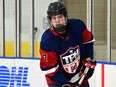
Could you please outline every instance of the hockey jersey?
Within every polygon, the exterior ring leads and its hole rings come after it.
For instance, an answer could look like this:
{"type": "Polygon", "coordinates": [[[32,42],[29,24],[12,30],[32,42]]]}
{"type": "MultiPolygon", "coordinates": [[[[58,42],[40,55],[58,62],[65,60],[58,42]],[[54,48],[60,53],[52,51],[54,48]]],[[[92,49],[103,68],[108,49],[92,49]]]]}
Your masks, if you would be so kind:
{"type": "Polygon", "coordinates": [[[47,84],[53,84],[55,83],[59,87],[63,84],[66,84],[70,82],[70,83],[74,83],[78,80],[79,74],[80,69],[82,65],[82,61],[86,58],[88,57],[93,58],[93,42],[95,41],[92,34],[87,28],[83,21],[82,21],[79,19],[70,19],[68,20],[67,31],[67,36],[65,37],[60,36],[59,34],[52,29],[50,28],[45,31],[42,36],[40,44],[40,55],[41,53],[40,66],[41,70],[45,72],[45,73],[47,84]]]}

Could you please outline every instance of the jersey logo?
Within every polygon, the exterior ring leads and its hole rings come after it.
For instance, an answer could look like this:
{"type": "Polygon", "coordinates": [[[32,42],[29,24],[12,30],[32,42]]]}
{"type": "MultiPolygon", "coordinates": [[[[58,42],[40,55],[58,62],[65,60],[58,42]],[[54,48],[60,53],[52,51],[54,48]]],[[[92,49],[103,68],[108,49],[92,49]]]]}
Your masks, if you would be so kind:
{"type": "Polygon", "coordinates": [[[77,47],[71,47],[64,53],[60,55],[61,62],[64,69],[67,73],[75,73],[78,68],[80,61],[80,51],[79,46],[75,46],[77,47]]]}

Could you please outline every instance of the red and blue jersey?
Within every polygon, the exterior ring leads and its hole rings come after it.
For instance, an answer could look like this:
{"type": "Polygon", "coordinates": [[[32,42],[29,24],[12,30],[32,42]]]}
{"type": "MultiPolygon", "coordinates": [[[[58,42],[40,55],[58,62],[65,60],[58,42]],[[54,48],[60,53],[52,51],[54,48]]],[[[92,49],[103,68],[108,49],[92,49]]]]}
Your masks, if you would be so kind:
{"type": "Polygon", "coordinates": [[[60,35],[51,28],[48,29],[43,33],[40,44],[40,52],[41,56],[40,65],[41,70],[45,72],[46,79],[48,84],[54,84],[54,83],[58,85],[58,87],[62,85],[62,84],[73,83],[77,81],[78,79],[80,69],[82,65],[82,61],[86,58],[89,57],[93,59],[93,42],[95,41],[93,36],[91,32],[89,31],[88,30],[86,26],[83,21],[82,21],[78,19],[70,19],[68,20],[67,29],[67,36],[65,37],[60,36],[60,35]]]}

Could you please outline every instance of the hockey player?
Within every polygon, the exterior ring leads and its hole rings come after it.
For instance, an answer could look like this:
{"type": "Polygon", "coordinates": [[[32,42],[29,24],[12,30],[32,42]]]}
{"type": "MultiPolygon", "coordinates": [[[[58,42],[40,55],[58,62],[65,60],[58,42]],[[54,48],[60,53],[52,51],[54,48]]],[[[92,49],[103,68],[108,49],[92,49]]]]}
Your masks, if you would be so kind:
{"type": "Polygon", "coordinates": [[[60,2],[53,2],[48,6],[47,15],[51,27],[44,32],[41,39],[40,46],[40,52],[41,56],[40,65],[41,70],[45,72],[46,82],[47,80],[48,87],[78,87],[76,86],[83,87],[90,87],[88,81],[88,80],[92,75],[93,74],[96,63],[96,62],[91,60],[93,60],[93,55],[94,51],[93,49],[94,41],[95,41],[93,36],[91,32],[89,31],[84,23],[84,22],[79,19],[68,19],[67,15],[67,11],[64,5],[60,2]]]}

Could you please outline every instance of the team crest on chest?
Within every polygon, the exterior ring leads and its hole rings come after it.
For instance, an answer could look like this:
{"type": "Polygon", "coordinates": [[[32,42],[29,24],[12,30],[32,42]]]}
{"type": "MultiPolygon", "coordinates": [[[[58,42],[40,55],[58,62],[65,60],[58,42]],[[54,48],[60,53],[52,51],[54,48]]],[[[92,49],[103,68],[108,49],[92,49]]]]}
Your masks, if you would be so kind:
{"type": "Polygon", "coordinates": [[[77,47],[71,47],[64,53],[60,55],[60,60],[61,58],[62,65],[64,69],[67,73],[75,73],[78,68],[80,61],[80,51],[79,46],[75,46],[77,47]]]}

